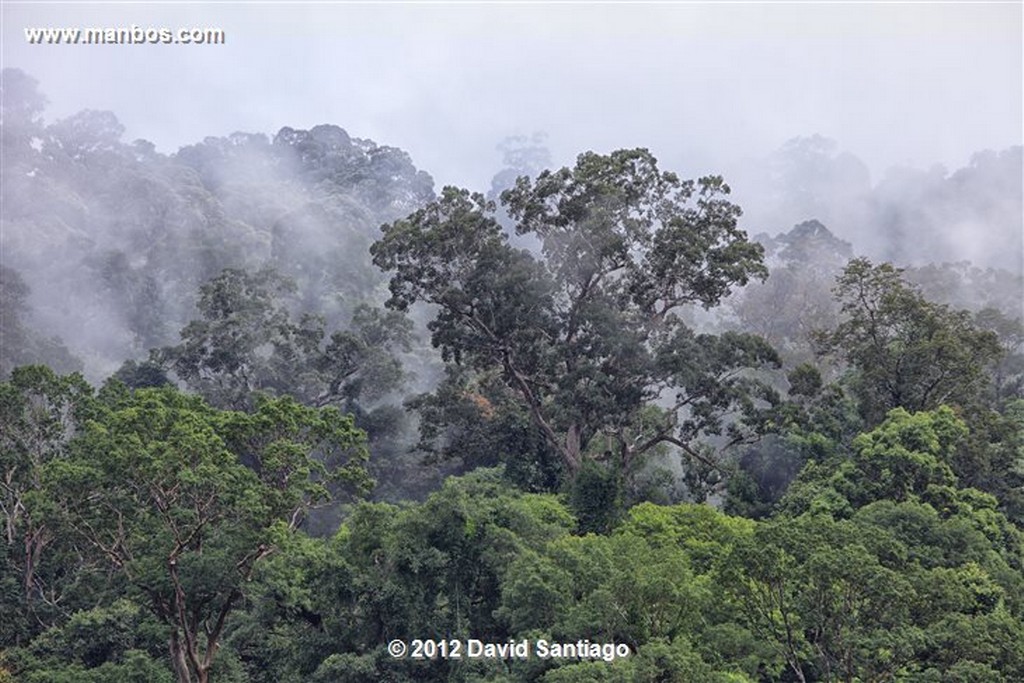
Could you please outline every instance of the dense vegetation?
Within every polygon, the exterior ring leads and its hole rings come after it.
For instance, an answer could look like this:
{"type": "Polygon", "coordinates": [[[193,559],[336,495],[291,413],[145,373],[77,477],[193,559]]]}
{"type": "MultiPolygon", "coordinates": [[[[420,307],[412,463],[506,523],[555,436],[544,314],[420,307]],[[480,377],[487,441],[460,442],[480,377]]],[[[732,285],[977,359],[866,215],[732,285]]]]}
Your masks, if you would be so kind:
{"type": "Polygon", "coordinates": [[[1024,330],[1020,316],[1020,273],[952,263],[901,267],[862,258],[813,217],[774,237],[748,238],[723,178],[680,179],[643,149],[581,154],[574,166],[551,170],[537,139],[512,144],[487,196],[448,186],[435,196],[432,182],[402,151],[352,138],[335,126],[215,138],[164,156],[143,141],[125,145],[113,114],[92,111],[44,125],[44,100],[30,76],[8,70],[3,92],[4,262],[0,268],[0,682],[408,682],[900,681],[922,683],[1024,680],[1024,330]],[[584,659],[392,657],[387,645],[395,640],[623,643],[630,656],[584,659]]]}

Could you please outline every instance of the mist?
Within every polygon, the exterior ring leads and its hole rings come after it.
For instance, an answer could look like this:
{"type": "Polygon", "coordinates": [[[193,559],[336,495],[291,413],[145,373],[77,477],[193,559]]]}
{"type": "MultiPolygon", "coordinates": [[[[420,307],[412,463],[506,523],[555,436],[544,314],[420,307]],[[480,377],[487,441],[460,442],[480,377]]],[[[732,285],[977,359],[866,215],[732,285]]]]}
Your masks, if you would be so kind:
{"type": "MultiPolygon", "coordinates": [[[[28,286],[27,323],[42,339],[61,338],[95,381],[151,348],[172,343],[194,312],[196,288],[225,267],[273,265],[300,282],[296,310],[325,315],[330,325],[342,325],[359,300],[383,301],[385,281],[365,257],[379,226],[421,205],[447,183],[497,195],[517,174],[570,164],[578,152],[643,146],[684,177],[722,173],[745,214],[740,225],[751,235],[776,236],[807,220],[817,220],[863,255],[904,265],[956,262],[1005,271],[1012,281],[1022,270],[1020,5],[496,5],[289,5],[83,5],[4,5],[3,64],[35,79],[41,99],[22,151],[4,147],[3,265],[16,271],[28,286]],[[26,27],[148,27],[218,27],[227,37],[221,45],[30,45],[26,27]]],[[[8,78],[4,85],[5,127],[20,87],[8,78]]]]}
{"type": "Polygon", "coordinates": [[[1024,679],[1024,211],[1022,3],[430,3],[0,3],[0,521],[0,680],[513,681],[617,680],[1024,679]],[[537,637],[565,640],[565,656],[458,658],[456,647],[473,642],[505,651],[537,637]],[[585,661],[582,646],[626,648],[620,661],[585,661]]]}
{"type": "Polygon", "coordinates": [[[667,165],[687,174],[717,172],[769,154],[794,137],[821,134],[861,157],[877,180],[894,165],[963,167],[977,150],[1006,148],[1021,141],[1021,8],[1014,5],[646,5],[641,7],[550,5],[294,5],[148,6],[118,7],[84,4],[56,7],[19,5],[5,6],[3,63],[27,70],[46,85],[54,119],[86,108],[117,111],[129,139],[145,138],[166,154],[209,135],[224,136],[238,130],[271,133],[284,126],[307,129],[324,122],[336,123],[354,135],[404,148],[442,184],[477,186],[487,182],[498,158],[493,146],[506,135],[548,131],[555,163],[567,164],[581,151],[647,146],[667,165]],[[25,26],[130,26],[218,26],[226,32],[225,45],[66,46],[26,44],[25,26]]]}

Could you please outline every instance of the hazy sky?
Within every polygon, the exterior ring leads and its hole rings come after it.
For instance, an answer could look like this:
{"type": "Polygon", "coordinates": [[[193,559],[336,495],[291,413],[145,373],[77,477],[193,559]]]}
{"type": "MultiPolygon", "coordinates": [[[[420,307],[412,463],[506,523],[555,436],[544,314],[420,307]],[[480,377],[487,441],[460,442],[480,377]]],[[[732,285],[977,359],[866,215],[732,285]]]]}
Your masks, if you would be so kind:
{"type": "Polygon", "coordinates": [[[820,133],[865,160],[875,177],[894,164],[963,166],[973,151],[1022,143],[1022,3],[889,4],[592,4],[496,3],[481,4],[129,3],[21,4],[3,3],[2,65],[21,68],[37,78],[51,102],[46,118],[51,121],[85,108],[113,110],[127,128],[126,139],[146,138],[166,153],[207,136],[241,131],[275,133],[282,125],[305,128],[321,123],[337,123],[354,136],[401,147],[440,184],[455,183],[485,189],[501,161],[495,145],[507,135],[546,131],[557,163],[568,163],[578,152],[646,145],[669,167],[687,174],[722,171],[770,152],[792,137],[820,133]],[[220,27],[226,32],[225,45],[29,45],[25,27],[130,27],[220,27]]]}

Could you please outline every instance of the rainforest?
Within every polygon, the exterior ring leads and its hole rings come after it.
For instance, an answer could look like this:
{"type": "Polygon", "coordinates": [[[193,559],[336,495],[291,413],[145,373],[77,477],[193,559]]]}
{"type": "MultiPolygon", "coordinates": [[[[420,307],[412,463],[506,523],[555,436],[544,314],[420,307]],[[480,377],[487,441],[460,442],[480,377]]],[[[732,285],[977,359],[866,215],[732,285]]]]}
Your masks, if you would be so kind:
{"type": "Polygon", "coordinates": [[[903,168],[873,182],[866,164],[823,135],[794,136],[744,173],[681,169],[643,145],[582,148],[565,158],[542,132],[505,137],[488,184],[440,183],[405,150],[328,123],[208,136],[171,151],[129,136],[116,112],[94,109],[52,114],[45,81],[14,67],[3,69],[0,304],[0,683],[415,683],[793,683],[797,682],[1006,683],[1024,680],[1024,285],[1020,144],[976,152],[954,170],[903,168]]]}

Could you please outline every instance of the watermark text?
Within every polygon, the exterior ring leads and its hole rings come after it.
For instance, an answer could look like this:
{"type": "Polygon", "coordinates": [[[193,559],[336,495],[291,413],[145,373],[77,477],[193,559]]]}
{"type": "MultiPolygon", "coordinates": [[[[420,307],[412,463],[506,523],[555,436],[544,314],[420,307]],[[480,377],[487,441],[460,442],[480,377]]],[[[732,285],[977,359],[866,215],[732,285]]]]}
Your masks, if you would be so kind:
{"type": "Polygon", "coordinates": [[[158,27],[141,27],[133,24],[129,26],[115,27],[26,27],[24,32],[27,43],[37,45],[140,45],[147,44],[220,45],[226,43],[226,35],[224,29],[212,27],[190,27],[174,29],[158,27]]]}

